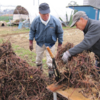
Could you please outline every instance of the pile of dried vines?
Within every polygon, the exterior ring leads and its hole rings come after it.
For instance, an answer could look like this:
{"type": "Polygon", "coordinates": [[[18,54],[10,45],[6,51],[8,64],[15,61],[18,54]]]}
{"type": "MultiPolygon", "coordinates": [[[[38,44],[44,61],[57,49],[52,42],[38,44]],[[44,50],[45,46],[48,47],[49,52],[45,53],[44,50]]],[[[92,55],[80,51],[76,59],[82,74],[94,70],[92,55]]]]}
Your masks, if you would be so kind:
{"type": "Polygon", "coordinates": [[[69,43],[67,43],[57,52],[59,52],[56,57],[56,61],[62,76],[61,80],[57,83],[61,84],[61,83],[65,84],[66,88],[71,88],[69,87],[77,88],[81,88],[81,91],[80,91],[84,96],[88,98],[92,98],[92,100],[98,99],[99,100],[100,100],[100,76],[98,72],[99,69],[100,71],[100,68],[96,68],[94,64],[94,59],[91,58],[88,52],[84,51],[81,53],[71,57],[68,62],[67,64],[64,64],[61,59],[61,54],[62,54],[67,50],[73,47],[73,44],[69,43]]]}
{"type": "MultiPolygon", "coordinates": [[[[0,100],[53,100],[53,98],[52,93],[47,90],[46,87],[49,83],[46,83],[49,81],[47,77],[38,69],[30,66],[27,62],[21,59],[16,55],[12,49],[11,44],[6,42],[1,45],[0,46],[0,100]]],[[[58,100],[67,100],[65,99],[59,95],[58,98],[58,100]]]]}

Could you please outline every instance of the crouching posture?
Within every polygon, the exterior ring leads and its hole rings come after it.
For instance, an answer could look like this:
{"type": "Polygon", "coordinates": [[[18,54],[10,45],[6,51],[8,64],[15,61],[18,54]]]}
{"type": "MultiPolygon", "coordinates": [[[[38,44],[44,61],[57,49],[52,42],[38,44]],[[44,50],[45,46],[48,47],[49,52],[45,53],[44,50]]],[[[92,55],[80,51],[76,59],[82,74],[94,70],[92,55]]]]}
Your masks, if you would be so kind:
{"type": "Polygon", "coordinates": [[[68,50],[64,53],[62,58],[63,62],[66,62],[64,63],[68,62],[68,58],[72,56],[82,52],[84,50],[89,50],[94,53],[97,58],[96,59],[96,66],[99,67],[100,67],[100,21],[95,20],[88,18],[88,17],[85,12],[81,11],[79,11],[75,13],[73,17],[73,21],[71,27],[75,26],[79,29],[84,32],[84,38],[82,42],[72,48],[68,50]]]}

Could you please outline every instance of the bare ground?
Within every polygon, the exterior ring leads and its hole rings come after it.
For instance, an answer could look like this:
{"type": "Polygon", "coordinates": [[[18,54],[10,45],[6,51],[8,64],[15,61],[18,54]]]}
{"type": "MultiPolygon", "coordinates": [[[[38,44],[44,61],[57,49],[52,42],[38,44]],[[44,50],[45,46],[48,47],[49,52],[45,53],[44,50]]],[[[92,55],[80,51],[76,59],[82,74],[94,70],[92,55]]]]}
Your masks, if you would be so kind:
{"type": "MultiPolygon", "coordinates": [[[[14,34],[3,36],[1,37],[5,40],[9,40],[10,42],[20,46],[21,47],[27,49],[29,49],[29,33],[18,33],[17,35],[17,32],[14,36],[14,34]]],[[[70,28],[69,29],[65,29],[64,32],[63,41],[64,39],[63,44],[67,42],[74,43],[74,45],[78,44],[79,43],[83,40],[84,37],[83,32],[75,28],[74,29],[70,28]]],[[[34,50],[33,50],[35,53],[35,45],[36,43],[35,40],[33,46],[34,44],[34,50]]],[[[8,28],[4,27],[6,28],[2,28],[0,30],[4,30],[5,29],[5,30],[8,28]]],[[[58,41],[57,43],[56,41],[56,49],[57,47],[58,41]]],[[[56,55],[56,51],[55,49],[55,53],[56,55]]],[[[12,32],[14,30],[13,28],[12,32]]]]}
{"type": "MultiPolygon", "coordinates": [[[[0,35],[1,39],[2,37],[5,41],[8,40],[13,44],[17,45],[25,49],[29,49],[29,33],[19,33],[17,34],[18,33],[4,36],[1,37],[0,35]]],[[[64,29],[64,32],[63,41],[64,39],[63,44],[65,44],[67,42],[73,43],[75,45],[79,44],[83,39],[84,37],[84,33],[81,31],[75,28],[71,28],[67,29],[64,29]]],[[[55,54],[56,56],[57,50],[57,48],[58,42],[56,42],[56,47],[54,56],[55,54]]],[[[33,52],[37,52],[35,50],[35,46],[36,42],[35,41],[33,42],[34,44],[33,43],[34,48],[33,52]]],[[[44,71],[46,74],[47,72],[47,66],[44,71]]],[[[44,52],[44,56],[43,59],[46,60],[46,57],[44,52]]],[[[5,27],[6,28],[3,27],[3,31],[4,29],[7,30],[9,29],[5,27]]],[[[27,59],[27,55],[24,57],[27,59]]],[[[27,60],[29,62],[32,62],[32,59],[31,61],[27,60]]],[[[12,31],[16,30],[14,29],[14,27],[12,31]]],[[[90,55],[93,56],[93,53],[90,55]]],[[[2,29],[2,28],[0,28],[1,31],[2,29]]]]}

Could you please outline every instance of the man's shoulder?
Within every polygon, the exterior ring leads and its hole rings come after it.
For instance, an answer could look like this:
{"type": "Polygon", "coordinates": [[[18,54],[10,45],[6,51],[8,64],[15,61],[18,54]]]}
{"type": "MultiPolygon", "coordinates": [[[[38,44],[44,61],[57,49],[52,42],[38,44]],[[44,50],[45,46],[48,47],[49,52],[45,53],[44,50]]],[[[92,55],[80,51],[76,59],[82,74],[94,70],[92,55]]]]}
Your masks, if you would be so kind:
{"type": "Polygon", "coordinates": [[[52,15],[51,14],[51,19],[56,23],[60,23],[60,20],[54,16],[52,15]]]}
{"type": "Polygon", "coordinates": [[[96,27],[100,28],[100,21],[99,20],[89,19],[90,23],[91,28],[92,27],[96,27]]]}
{"type": "Polygon", "coordinates": [[[51,18],[55,20],[59,20],[59,19],[52,15],[51,14],[51,18]]]}
{"type": "Polygon", "coordinates": [[[92,24],[100,24],[100,21],[99,20],[89,19],[92,24]]]}

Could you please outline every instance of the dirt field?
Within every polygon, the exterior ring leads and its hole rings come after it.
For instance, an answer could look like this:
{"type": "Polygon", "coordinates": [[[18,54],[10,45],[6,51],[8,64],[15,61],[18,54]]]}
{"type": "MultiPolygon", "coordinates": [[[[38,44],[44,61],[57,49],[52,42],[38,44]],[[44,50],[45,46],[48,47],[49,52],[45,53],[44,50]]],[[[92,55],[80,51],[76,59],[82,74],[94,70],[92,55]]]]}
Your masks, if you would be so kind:
{"type": "MultiPolygon", "coordinates": [[[[73,29],[74,28],[70,28],[68,29],[64,29],[64,33],[63,40],[64,38],[63,44],[67,42],[74,43],[74,45],[78,44],[79,43],[83,40],[84,36],[83,37],[83,32],[75,28],[73,29]]],[[[13,35],[15,34],[3,36],[1,38],[5,39],[3,40],[8,40],[9,39],[11,43],[13,43],[22,47],[26,49],[28,49],[29,44],[28,40],[29,42],[28,38],[29,40],[29,33],[19,33],[21,34],[17,34],[13,35]]],[[[0,30],[7,30],[10,29],[8,30],[12,29],[8,27],[9,28],[5,27],[1,27],[0,30]]],[[[34,43],[34,50],[33,50],[35,53],[35,40],[34,43]]],[[[56,48],[58,43],[58,41],[56,44],[56,48]]],[[[11,31],[14,31],[14,27],[13,30],[11,31]]],[[[56,49],[55,52],[56,54],[56,49]]]]}
{"type": "MultiPolygon", "coordinates": [[[[20,47],[26,49],[24,50],[29,50],[29,33],[18,33],[18,35],[15,31],[15,34],[8,35],[10,34],[3,36],[0,34],[1,35],[0,38],[3,38],[5,41],[9,39],[9,40],[12,44],[20,46],[20,47]]],[[[64,39],[63,44],[65,44],[67,42],[73,43],[75,45],[79,44],[82,40],[83,40],[84,36],[83,32],[75,28],[71,28],[67,29],[64,29],[64,32],[63,41],[64,39]]],[[[33,67],[35,63],[32,56],[31,57],[31,58],[28,57],[30,56],[26,54],[23,59],[27,61],[27,62],[32,64],[33,67]]],[[[43,71],[44,69],[44,73],[48,74],[47,71],[48,70],[46,65],[45,63],[43,67],[44,67],[43,71]]],[[[3,30],[7,30],[8,31],[12,29],[10,28],[2,27],[1,26],[0,31],[3,30]]],[[[56,42],[56,47],[54,55],[58,54],[57,53],[57,50],[58,42],[56,42]]],[[[34,40],[34,48],[33,53],[37,52],[35,50],[35,46],[36,42],[34,40]]],[[[46,56],[45,52],[44,55],[43,60],[46,61],[46,57],[45,54],[46,56]]],[[[94,54],[92,52],[91,56],[93,57],[94,54]]],[[[16,27],[14,30],[14,27],[12,31],[16,30],[16,27]]],[[[18,55],[19,57],[21,56],[19,55],[18,55]]]]}

